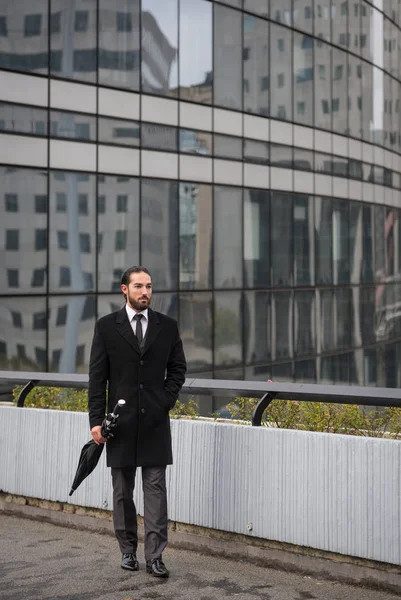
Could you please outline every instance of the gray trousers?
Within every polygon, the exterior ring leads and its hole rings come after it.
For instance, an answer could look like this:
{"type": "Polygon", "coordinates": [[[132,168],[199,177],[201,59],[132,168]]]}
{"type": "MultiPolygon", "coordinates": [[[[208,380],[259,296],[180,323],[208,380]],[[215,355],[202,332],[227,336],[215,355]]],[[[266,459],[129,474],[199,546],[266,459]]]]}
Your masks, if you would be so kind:
{"type": "MultiPolygon", "coordinates": [[[[167,515],[166,466],[160,467],[142,467],[142,478],[144,497],[144,521],[145,537],[144,541],[145,557],[147,561],[160,557],[167,544],[167,515]]],[[[113,488],[113,518],[115,534],[122,553],[136,553],[138,542],[136,509],[133,498],[136,470],[135,468],[111,468],[113,488]]]]}

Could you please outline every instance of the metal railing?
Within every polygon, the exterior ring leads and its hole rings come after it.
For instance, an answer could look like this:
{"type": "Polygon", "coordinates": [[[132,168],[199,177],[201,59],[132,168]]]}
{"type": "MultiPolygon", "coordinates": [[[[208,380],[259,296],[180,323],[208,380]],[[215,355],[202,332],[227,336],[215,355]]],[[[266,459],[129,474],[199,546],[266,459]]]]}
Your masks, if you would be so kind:
{"type": "MultiPolygon", "coordinates": [[[[302,401],[389,407],[401,407],[401,390],[397,388],[387,388],[297,383],[286,383],[232,380],[221,380],[194,378],[187,378],[181,391],[182,394],[255,398],[261,397],[253,412],[252,421],[252,426],[261,426],[264,411],[274,399],[302,401]]],[[[0,381],[10,385],[25,385],[18,396],[17,407],[23,407],[27,396],[34,387],[39,386],[84,389],[88,388],[88,375],[78,374],[67,374],[32,372],[0,371],[0,381]]]]}

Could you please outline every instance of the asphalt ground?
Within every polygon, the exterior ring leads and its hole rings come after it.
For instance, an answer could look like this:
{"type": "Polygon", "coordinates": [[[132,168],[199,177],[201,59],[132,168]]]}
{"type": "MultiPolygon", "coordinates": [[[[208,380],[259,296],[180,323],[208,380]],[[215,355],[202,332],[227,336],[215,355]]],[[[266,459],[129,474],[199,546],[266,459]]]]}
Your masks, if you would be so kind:
{"type": "Polygon", "coordinates": [[[127,572],[120,568],[121,555],[114,537],[84,530],[71,529],[44,522],[0,514],[0,599],[5,600],[137,600],[154,599],[177,600],[213,600],[218,599],[259,600],[395,600],[396,596],[390,593],[357,586],[350,586],[339,583],[252,565],[248,562],[237,561],[168,548],[163,558],[171,574],[168,580],[156,579],[145,572],[142,544],[139,548],[140,572],[127,572]]]}

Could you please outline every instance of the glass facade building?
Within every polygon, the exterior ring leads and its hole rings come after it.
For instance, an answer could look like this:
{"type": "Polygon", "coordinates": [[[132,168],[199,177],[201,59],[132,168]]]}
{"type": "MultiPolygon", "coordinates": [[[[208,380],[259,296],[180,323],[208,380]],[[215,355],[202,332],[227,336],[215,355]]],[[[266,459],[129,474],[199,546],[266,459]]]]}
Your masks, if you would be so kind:
{"type": "Polygon", "coordinates": [[[139,263],[151,269],[154,285],[154,307],[178,319],[188,360],[189,376],[401,386],[401,0],[143,0],[0,0],[0,369],[87,372],[94,320],[124,305],[119,281],[124,268],[139,263]]]}

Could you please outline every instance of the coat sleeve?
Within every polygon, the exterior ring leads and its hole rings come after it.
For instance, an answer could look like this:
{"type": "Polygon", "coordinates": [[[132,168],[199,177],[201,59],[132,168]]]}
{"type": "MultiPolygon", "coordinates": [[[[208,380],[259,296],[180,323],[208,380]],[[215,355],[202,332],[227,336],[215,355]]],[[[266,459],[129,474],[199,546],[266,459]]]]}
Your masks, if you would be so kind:
{"type": "Polygon", "coordinates": [[[104,419],[106,412],[106,389],[109,376],[109,360],[104,341],[99,329],[99,323],[96,323],[91,350],[89,368],[89,381],[88,404],[90,428],[101,425],[104,419]]]}
{"type": "Polygon", "coordinates": [[[165,392],[171,401],[168,407],[170,411],[174,406],[178,398],[178,395],[185,381],[185,375],[187,367],[182,341],[179,334],[177,325],[176,324],[175,336],[167,364],[166,377],[164,387],[165,392]]]}

